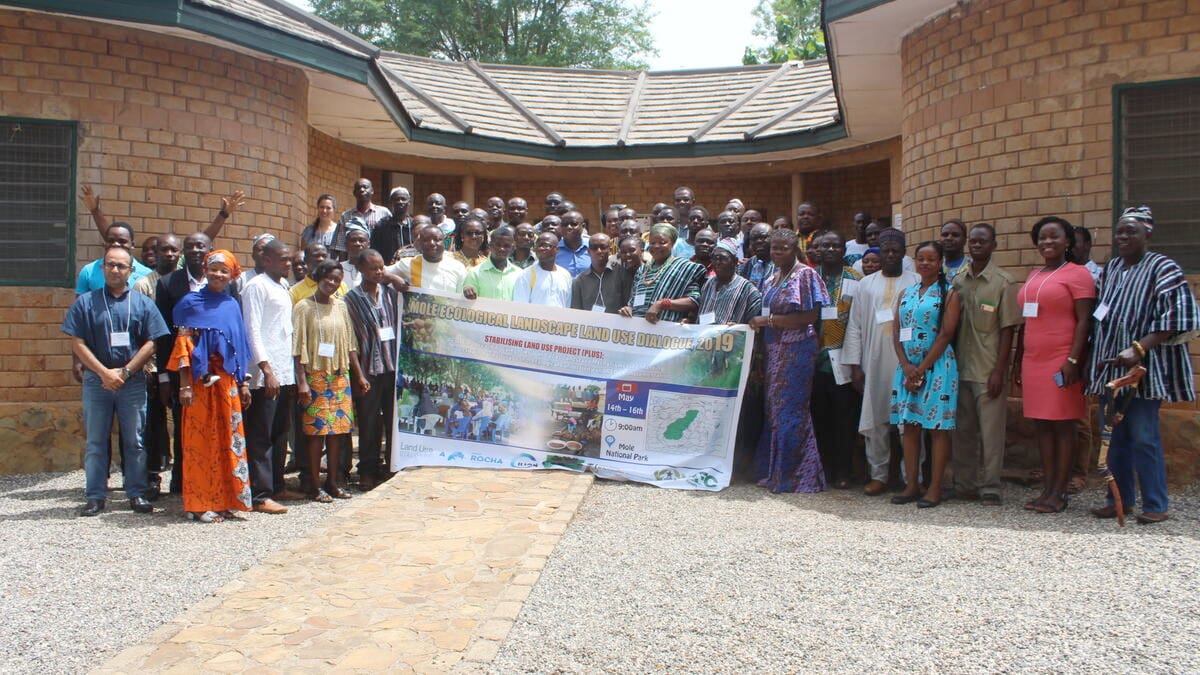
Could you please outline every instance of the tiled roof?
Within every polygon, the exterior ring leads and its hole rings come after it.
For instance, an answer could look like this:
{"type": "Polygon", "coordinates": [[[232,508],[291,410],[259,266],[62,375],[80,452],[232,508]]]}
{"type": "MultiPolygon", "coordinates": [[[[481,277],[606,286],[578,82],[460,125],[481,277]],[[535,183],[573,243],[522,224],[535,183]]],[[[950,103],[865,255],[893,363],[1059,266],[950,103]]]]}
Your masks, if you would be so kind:
{"type": "Polygon", "coordinates": [[[460,122],[465,122],[470,133],[525,142],[573,147],[701,142],[757,138],[803,131],[835,123],[838,113],[828,65],[824,60],[697,71],[646,72],[543,68],[488,64],[458,63],[384,52],[377,61],[391,76],[392,89],[420,126],[447,132],[467,133],[460,122]],[[545,126],[561,139],[562,143],[538,126],[545,126]],[[521,105],[532,115],[532,119],[520,110],[521,105]]]}
{"type": "Polygon", "coordinates": [[[369,56],[378,50],[368,43],[310,13],[281,0],[187,0],[191,3],[225,11],[301,38],[354,54],[369,56]]]}
{"type": "Polygon", "coordinates": [[[387,78],[387,83],[417,127],[444,133],[567,148],[678,145],[723,141],[749,141],[795,134],[836,125],[840,120],[829,64],[825,60],[689,71],[647,72],[535,67],[455,62],[380,51],[374,46],[327,22],[280,0],[187,0],[191,3],[227,12],[302,39],[375,61],[387,78]]]}

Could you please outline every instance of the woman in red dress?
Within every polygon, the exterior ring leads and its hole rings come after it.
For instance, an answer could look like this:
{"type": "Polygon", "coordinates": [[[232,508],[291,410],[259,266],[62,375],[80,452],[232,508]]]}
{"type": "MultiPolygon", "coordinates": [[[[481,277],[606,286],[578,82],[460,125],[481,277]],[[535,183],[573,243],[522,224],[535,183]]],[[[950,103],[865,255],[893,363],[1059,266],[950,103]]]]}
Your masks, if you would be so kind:
{"type": "Polygon", "coordinates": [[[1025,417],[1034,420],[1044,479],[1042,494],[1024,505],[1026,509],[1044,513],[1061,513],[1067,506],[1066,492],[1076,441],[1075,422],[1086,414],[1080,364],[1086,359],[1087,339],[1096,292],[1095,283],[1086,268],[1073,262],[1074,228],[1065,219],[1052,216],[1040,219],[1032,228],[1031,238],[1045,264],[1031,271],[1018,296],[1025,322],[1018,335],[1017,358],[1020,368],[1013,378],[1021,385],[1025,417]]]}

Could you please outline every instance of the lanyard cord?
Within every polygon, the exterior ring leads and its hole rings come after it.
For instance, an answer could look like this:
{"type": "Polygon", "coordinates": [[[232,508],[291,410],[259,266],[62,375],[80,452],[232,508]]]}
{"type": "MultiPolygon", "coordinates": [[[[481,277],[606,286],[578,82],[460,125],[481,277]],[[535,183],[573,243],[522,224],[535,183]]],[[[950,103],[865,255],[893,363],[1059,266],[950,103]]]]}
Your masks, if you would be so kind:
{"type": "MultiPolygon", "coordinates": [[[[1060,265],[1051,272],[1049,274],[1042,282],[1039,286],[1035,295],[1034,303],[1040,305],[1040,293],[1048,281],[1060,270],[1068,263],[1065,259],[1060,265]]],[[[1040,270],[1036,274],[1041,275],[1043,270],[1040,270]]],[[[1026,294],[1026,300],[1028,300],[1028,294],[1026,294]]]]}
{"type": "MultiPolygon", "coordinates": [[[[110,335],[116,332],[113,325],[112,318],[113,311],[107,296],[107,289],[103,289],[104,299],[106,307],[106,317],[110,331],[110,335]]],[[[126,300],[127,308],[127,319],[125,332],[128,333],[131,327],[132,300],[131,297],[126,300]]],[[[118,303],[121,301],[118,298],[118,303]]]]}

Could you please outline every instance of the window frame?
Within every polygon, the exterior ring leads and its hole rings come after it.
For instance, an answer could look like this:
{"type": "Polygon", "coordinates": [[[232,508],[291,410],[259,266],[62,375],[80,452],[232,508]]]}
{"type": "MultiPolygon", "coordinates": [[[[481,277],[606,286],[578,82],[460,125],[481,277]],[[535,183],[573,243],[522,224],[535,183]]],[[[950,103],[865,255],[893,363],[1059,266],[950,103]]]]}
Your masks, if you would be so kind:
{"type": "MultiPolygon", "coordinates": [[[[1123,167],[1124,159],[1123,147],[1124,141],[1121,98],[1124,93],[1130,90],[1185,85],[1200,85],[1200,77],[1184,77],[1171,79],[1117,84],[1112,87],[1112,137],[1113,141],[1112,188],[1112,214],[1109,227],[1110,234],[1124,209],[1122,198],[1122,184],[1125,178],[1123,167]]],[[[1181,264],[1186,274],[1199,274],[1200,270],[1186,267],[1181,264]]]]}
{"type": "Polygon", "coordinates": [[[72,120],[60,120],[0,115],[0,123],[34,124],[38,125],[64,127],[70,129],[70,156],[68,181],[69,189],[66,224],[67,228],[67,258],[64,278],[56,279],[49,278],[33,281],[7,279],[0,275],[0,287],[34,287],[75,288],[79,267],[76,258],[77,252],[76,247],[78,225],[76,221],[78,216],[77,191],[79,136],[79,122],[72,120]]]}

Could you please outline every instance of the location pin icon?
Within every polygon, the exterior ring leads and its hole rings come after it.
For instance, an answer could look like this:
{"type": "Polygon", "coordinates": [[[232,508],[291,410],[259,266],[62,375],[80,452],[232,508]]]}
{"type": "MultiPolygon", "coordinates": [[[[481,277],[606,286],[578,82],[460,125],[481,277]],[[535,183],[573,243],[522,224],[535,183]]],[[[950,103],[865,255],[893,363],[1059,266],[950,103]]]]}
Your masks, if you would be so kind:
{"type": "Polygon", "coordinates": [[[615,436],[610,434],[605,437],[605,441],[610,448],[614,444],[616,440],[615,436]]]}

